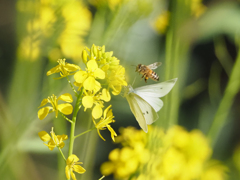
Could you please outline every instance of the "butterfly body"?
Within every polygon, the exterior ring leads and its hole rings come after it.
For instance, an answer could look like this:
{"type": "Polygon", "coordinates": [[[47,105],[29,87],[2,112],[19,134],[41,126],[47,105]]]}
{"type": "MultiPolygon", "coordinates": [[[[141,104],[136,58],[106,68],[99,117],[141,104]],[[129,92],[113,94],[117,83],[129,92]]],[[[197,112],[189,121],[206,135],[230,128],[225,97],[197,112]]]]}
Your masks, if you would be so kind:
{"type": "Polygon", "coordinates": [[[138,72],[143,75],[142,78],[144,77],[145,81],[146,83],[149,78],[150,78],[155,81],[159,81],[159,77],[156,72],[153,71],[153,69],[155,69],[161,65],[163,63],[159,62],[156,62],[147,66],[142,64],[138,64],[136,68],[136,72],[138,72]]]}
{"type": "Polygon", "coordinates": [[[158,119],[158,115],[157,113],[163,106],[163,101],[159,98],[168,94],[175,84],[177,80],[177,78],[171,80],[155,84],[144,86],[134,89],[130,85],[125,88],[125,92],[124,95],[126,98],[129,104],[130,108],[141,128],[146,132],[148,132],[147,124],[148,126],[158,119]]]}

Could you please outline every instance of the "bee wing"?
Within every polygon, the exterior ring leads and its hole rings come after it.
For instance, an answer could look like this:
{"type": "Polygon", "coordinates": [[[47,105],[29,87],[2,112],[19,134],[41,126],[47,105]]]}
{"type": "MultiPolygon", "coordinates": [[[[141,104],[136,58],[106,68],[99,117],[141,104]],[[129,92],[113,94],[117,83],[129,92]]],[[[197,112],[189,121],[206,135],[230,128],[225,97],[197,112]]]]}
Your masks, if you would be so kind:
{"type": "Polygon", "coordinates": [[[144,99],[148,98],[146,97],[151,97],[155,98],[159,97],[159,98],[164,96],[168,94],[175,84],[177,80],[177,78],[173,79],[159,83],[154,84],[145,86],[139,87],[135,89],[134,88],[134,93],[135,93],[144,99]]]}
{"type": "Polygon", "coordinates": [[[156,62],[154,63],[147,66],[147,67],[153,70],[154,69],[155,69],[160,66],[161,66],[162,63],[160,62],[156,62]]]}
{"type": "Polygon", "coordinates": [[[129,104],[131,110],[140,126],[146,133],[148,132],[148,128],[147,125],[150,124],[151,124],[158,119],[158,116],[156,112],[152,106],[147,102],[135,93],[131,92],[126,97],[127,100],[129,104]]]}

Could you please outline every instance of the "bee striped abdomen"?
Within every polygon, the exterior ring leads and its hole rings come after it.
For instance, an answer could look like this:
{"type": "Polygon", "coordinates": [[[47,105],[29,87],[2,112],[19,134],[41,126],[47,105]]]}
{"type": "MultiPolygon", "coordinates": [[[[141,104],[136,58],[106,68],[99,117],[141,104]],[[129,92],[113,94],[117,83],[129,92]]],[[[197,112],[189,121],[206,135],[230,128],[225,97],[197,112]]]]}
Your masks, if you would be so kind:
{"type": "Polygon", "coordinates": [[[158,81],[159,81],[159,76],[153,71],[152,70],[151,76],[153,80],[158,81]]]}

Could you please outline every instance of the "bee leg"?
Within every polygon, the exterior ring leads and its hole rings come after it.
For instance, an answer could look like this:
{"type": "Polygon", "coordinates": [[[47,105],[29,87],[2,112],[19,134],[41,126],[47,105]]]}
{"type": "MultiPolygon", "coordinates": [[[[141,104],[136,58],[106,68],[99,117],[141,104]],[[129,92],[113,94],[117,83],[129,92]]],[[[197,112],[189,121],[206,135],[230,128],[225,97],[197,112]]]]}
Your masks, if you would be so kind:
{"type": "Polygon", "coordinates": [[[148,78],[149,77],[145,76],[145,82],[147,83],[148,78]]]}

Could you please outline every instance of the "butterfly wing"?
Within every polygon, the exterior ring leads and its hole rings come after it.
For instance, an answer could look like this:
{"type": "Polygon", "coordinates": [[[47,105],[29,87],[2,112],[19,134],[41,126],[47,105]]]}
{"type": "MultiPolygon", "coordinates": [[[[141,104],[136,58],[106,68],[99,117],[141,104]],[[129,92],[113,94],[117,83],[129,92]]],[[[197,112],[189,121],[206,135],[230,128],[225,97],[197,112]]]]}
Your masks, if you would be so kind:
{"type": "Polygon", "coordinates": [[[147,66],[147,67],[153,70],[154,69],[159,68],[157,67],[161,66],[162,63],[160,62],[156,62],[154,63],[147,66]]]}
{"type": "Polygon", "coordinates": [[[148,131],[147,124],[151,124],[158,119],[158,116],[156,112],[150,104],[149,104],[143,99],[134,93],[132,92],[126,96],[126,98],[129,104],[131,110],[140,126],[147,134],[148,131]]]}
{"type": "Polygon", "coordinates": [[[169,93],[171,89],[172,89],[175,84],[177,80],[177,78],[163,82],[150,85],[144,86],[134,89],[134,92],[141,97],[143,96],[154,97],[162,97],[169,93]]]}
{"type": "Polygon", "coordinates": [[[145,96],[141,97],[140,95],[140,97],[150,104],[155,111],[158,112],[163,106],[163,101],[157,97],[151,97],[145,96]]]}
{"type": "Polygon", "coordinates": [[[157,113],[163,106],[163,103],[161,99],[158,98],[165,96],[167,94],[168,94],[175,84],[177,80],[177,78],[167,81],[155,84],[144,86],[134,89],[134,93],[135,93],[151,105],[157,113]]]}

